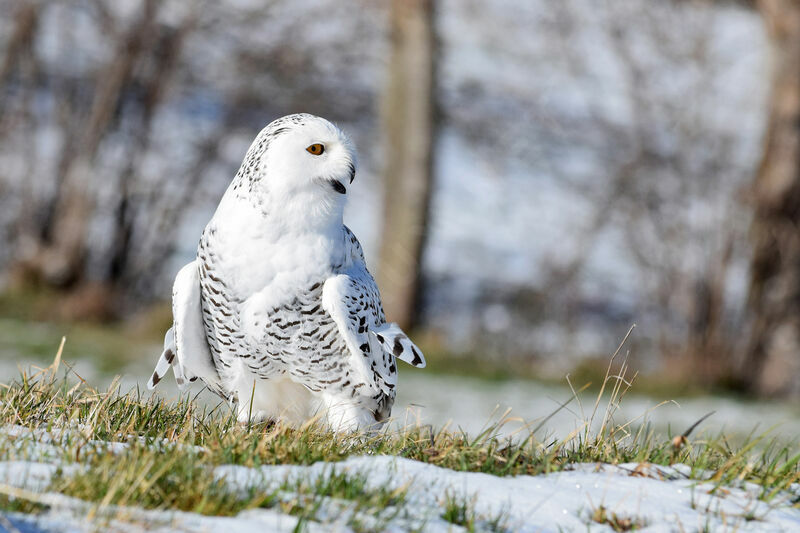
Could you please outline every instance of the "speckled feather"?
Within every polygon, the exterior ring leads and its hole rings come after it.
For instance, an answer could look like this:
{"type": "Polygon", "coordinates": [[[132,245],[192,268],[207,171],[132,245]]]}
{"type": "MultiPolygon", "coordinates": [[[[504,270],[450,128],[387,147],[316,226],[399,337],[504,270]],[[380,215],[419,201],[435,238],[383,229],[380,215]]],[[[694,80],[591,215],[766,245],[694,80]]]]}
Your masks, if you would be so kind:
{"type": "Polygon", "coordinates": [[[165,350],[149,385],[154,386],[171,364],[179,382],[199,377],[218,395],[238,402],[239,418],[281,418],[298,423],[320,415],[334,429],[354,430],[385,421],[390,415],[397,384],[396,358],[424,367],[420,352],[396,325],[386,324],[378,289],[365,264],[363,252],[357,238],[342,222],[345,192],[356,172],[355,153],[348,139],[333,124],[312,115],[291,115],[274,121],[258,135],[200,240],[197,259],[179,273],[173,298],[174,325],[165,339],[165,350]],[[304,147],[314,143],[324,144],[325,157],[309,156],[304,147]]]}

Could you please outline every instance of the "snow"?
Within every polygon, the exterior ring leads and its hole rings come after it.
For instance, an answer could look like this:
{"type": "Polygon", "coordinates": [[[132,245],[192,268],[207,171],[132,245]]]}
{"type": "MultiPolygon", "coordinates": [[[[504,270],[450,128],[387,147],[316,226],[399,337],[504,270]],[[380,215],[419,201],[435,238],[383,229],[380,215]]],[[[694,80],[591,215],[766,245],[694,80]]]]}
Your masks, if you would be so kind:
{"type": "MultiPolygon", "coordinates": [[[[717,489],[713,482],[688,479],[689,466],[660,467],[644,464],[575,464],[571,470],[537,476],[497,477],[490,474],[458,472],[407,459],[385,456],[358,456],[339,463],[319,463],[309,466],[286,465],[251,468],[236,466],[218,466],[214,473],[235,492],[255,487],[274,489],[284,481],[310,481],[334,472],[365,475],[367,479],[367,490],[407,488],[407,498],[390,516],[386,529],[398,531],[421,527],[423,531],[446,531],[459,530],[442,519],[447,498],[470,502],[476,513],[478,529],[499,516],[504,528],[511,531],[608,531],[609,527],[591,522],[592,513],[601,506],[609,513],[644,524],[646,532],[737,529],[746,527],[748,531],[790,531],[800,527],[800,510],[790,504],[800,490],[796,485],[793,494],[781,493],[769,502],[758,500],[759,488],[751,483],[717,489]]],[[[262,530],[291,532],[297,525],[297,519],[275,510],[250,510],[232,518],[200,516],[194,513],[153,511],[131,508],[108,507],[87,515],[87,506],[77,500],[47,494],[42,498],[55,505],[39,518],[11,513],[13,521],[57,532],[94,530],[100,520],[112,520],[114,531],[207,531],[224,530],[231,532],[262,530]]],[[[0,463],[0,473],[6,485],[32,490],[43,487],[54,471],[55,466],[16,461],[0,463]]],[[[324,524],[311,524],[310,531],[347,531],[346,522],[355,513],[364,513],[325,497],[317,517],[323,517],[324,524]]]]}
{"type": "Polygon", "coordinates": [[[506,525],[512,531],[535,531],[584,530],[593,509],[601,505],[620,515],[642,519],[651,531],[670,531],[680,527],[689,530],[709,524],[712,530],[716,527],[735,527],[744,523],[746,515],[760,517],[762,521],[748,523],[748,529],[754,531],[770,531],[800,527],[800,510],[792,509],[788,495],[769,504],[757,500],[758,488],[749,486],[710,493],[715,486],[709,482],[696,482],[686,478],[687,467],[681,465],[669,468],[632,464],[614,466],[589,464],[575,465],[575,470],[539,476],[497,477],[488,474],[457,472],[407,459],[383,456],[379,457],[356,457],[333,466],[323,463],[310,466],[280,466],[262,467],[254,478],[254,471],[243,467],[220,467],[216,471],[234,485],[244,488],[261,479],[300,479],[322,475],[334,468],[340,471],[364,473],[368,479],[368,488],[384,487],[392,489],[408,486],[409,494],[406,505],[418,513],[415,517],[435,528],[447,495],[460,496],[473,503],[478,516],[490,519],[501,514],[507,516],[506,525]]]}
{"type": "Polygon", "coordinates": [[[5,461],[0,463],[0,480],[9,485],[35,491],[40,491],[45,489],[58,468],[55,464],[40,463],[28,461],[5,461]]]}

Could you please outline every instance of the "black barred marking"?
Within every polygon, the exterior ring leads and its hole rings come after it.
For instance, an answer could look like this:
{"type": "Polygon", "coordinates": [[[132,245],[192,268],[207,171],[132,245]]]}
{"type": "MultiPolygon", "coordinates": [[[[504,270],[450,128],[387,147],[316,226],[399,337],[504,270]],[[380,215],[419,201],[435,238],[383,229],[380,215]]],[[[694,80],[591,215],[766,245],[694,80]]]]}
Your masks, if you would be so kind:
{"type": "Polygon", "coordinates": [[[160,382],[161,378],[156,372],[154,372],[151,378],[151,379],[153,386],[157,385],[160,382]]]}
{"type": "Polygon", "coordinates": [[[384,337],[382,335],[378,334],[376,334],[376,337],[381,344],[383,344],[385,341],[384,337]]]}
{"type": "Polygon", "coordinates": [[[166,361],[170,364],[172,364],[175,357],[175,353],[171,350],[170,349],[166,350],[165,355],[166,361]]]}
{"type": "Polygon", "coordinates": [[[404,349],[401,343],[399,338],[396,338],[394,342],[393,349],[393,353],[395,357],[398,357],[403,353],[404,349]]]}
{"type": "Polygon", "coordinates": [[[328,344],[322,347],[322,350],[330,350],[330,349],[337,340],[337,337],[334,337],[328,344]]]}
{"type": "MultiPolygon", "coordinates": [[[[212,224],[204,234],[198,254],[203,321],[215,366],[226,381],[234,375],[240,360],[259,379],[269,380],[283,374],[315,393],[323,391],[353,398],[360,404],[372,397],[377,404],[376,412],[388,415],[395,396],[395,387],[386,381],[396,374],[397,368],[389,349],[382,349],[363,357],[372,364],[365,377],[349,372],[352,362],[350,346],[359,346],[362,353],[371,353],[371,343],[368,339],[369,328],[383,324],[386,320],[372,279],[352,278],[344,289],[341,302],[344,313],[342,327],[324,308],[321,301],[325,278],[312,279],[290,300],[258,310],[258,339],[243,335],[242,304],[247,301],[247,295],[237,292],[236,284],[225,285],[222,280],[232,281],[221,263],[225,255],[224,231],[214,235],[212,224]],[[341,334],[348,330],[347,334],[356,336],[352,343],[341,334]]],[[[350,230],[344,227],[342,244],[346,251],[346,259],[333,258],[330,267],[335,274],[342,270],[334,268],[338,262],[346,269],[355,261],[363,260],[363,253],[357,240],[350,230]]],[[[247,195],[247,182],[243,182],[243,190],[236,194],[247,195]]],[[[380,335],[381,344],[390,341],[380,335]]],[[[249,202],[257,203],[258,198],[248,198],[249,202]]],[[[225,392],[229,398],[235,391],[225,392]]]]}
{"type": "Polygon", "coordinates": [[[422,363],[422,359],[420,355],[414,346],[412,346],[411,349],[414,357],[411,364],[415,366],[419,365],[422,363]]]}

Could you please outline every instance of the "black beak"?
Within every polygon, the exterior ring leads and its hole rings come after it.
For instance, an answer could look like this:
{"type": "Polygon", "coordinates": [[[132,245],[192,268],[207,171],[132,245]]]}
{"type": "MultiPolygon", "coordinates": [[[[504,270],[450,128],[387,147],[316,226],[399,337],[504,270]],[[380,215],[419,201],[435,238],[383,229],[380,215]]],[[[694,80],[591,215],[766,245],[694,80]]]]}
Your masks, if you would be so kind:
{"type": "Polygon", "coordinates": [[[330,182],[332,186],[335,191],[341,194],[346,194],[346,188],[340,181],[336,180],[331,180],[330,182]]]}
{"type": "Polygon", "coordinates": [[[349,183],[353,184],[352,183],[355,177],[356,170],[354,164],[350,162],[348,167],[349,173],[349,183]]]}

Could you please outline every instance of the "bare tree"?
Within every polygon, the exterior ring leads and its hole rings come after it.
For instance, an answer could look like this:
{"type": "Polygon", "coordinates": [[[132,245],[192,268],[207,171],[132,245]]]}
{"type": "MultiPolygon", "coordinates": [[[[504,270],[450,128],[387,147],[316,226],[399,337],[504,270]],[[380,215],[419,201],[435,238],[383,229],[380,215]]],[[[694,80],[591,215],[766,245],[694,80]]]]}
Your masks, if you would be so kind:
{"type": "MultiPolygon", "coordinates": [[[[752,145],[760,139],[762,89],[754,67],[763,54],[757,16],[736,5],[719,5],[714,0],[641,2],[597,2],[587,0],[536,3],[509,16],[503,25],[486,25],[473,40],[493,49],[504,65],[490,81],[444,69],[441,82],[443,124],[473,134],[468,147],[500,175],[517,173],[513,185],[535,210],[545,207],[532,184],[541,183],[548,199],[586,203],[570,217],[560,217],[552,232],[561,236],[542,253],[529,285],[518,281],[517,294],[533,294],[524,304],[510,302],[507,293],[487,283],[474,313],[476,323],[489,322],[479,314],[486,303],[506,305],[511,312],[503,328],[485,332],[474,326],[481,342],[491,333],[505,352],[546,358],[568,352],[593,357],[634,321],[639,325],[632,354],[642,362],[661,364],[671,378],[702,385],[728,382],[737,369],[736,351],[744,305],[742,293],[749,254],[746,238],[750,213],[742,208],[738,191],[751,182],[759,153],[752,145]],[[742,50],[719,46],[733,19],[747,21],[746,32],[739,34],[742,50]],[[526,32],[537,36],[534,41],[506,42],[526,32]],[[719,91],[738,82],[742,87],[728,93],[724,104],[719,91]],[[527,70],[529,85],[520,88],[519,75],[527,70]],[[508,86],[517,90],[510,98],[508,86]]],[[[442,26],[444,57],[462,42],[464,22],[442,26]]],[[[479,19],[494,15],[489,3],[468,1],[470,13],[479,19]]],[[[492,274],[491,256],[473,252],[457,259],[482,261],[492,274]]],[[[522,247],[528,237],[517,229],[513,232],[522,247]]],[[[439,306],[441,317],[453,312],[448,306],[439,306]]]]}
{"type": "MultiPolygon", "coordinates": [[[[59,310],[71,316],[107,317],[122,314],[162,292],[170,276],[180,229],[201,211],[211,209],[235,172],[250,138],[270,119],[289,112],[306,111],[325,115],[334,120],[364,115],[374,107],[376,88],[365,82],[375,76],[356,76],[376,63],[372,46],[352,46],[352,41],[380,40],[382,29],[370,23],[382,9],[365,2],[355,17],[352,4],[330,1],[325,13],[345,30],[340,34],[318,31],[331,20],[307,16],[320,5],[289,10],[279,19],[273,16],[275,6],[290,5],[286,0],[271,0],[232,10],[229,2],[198,2],[173,5],[155,0],[137,0],[121,10],[115,0],[0,0],[0,11],[12,14],[0,26],[0,282],[4,286],[40,284],[61,289],[68,297],[59,299],[59,310]],[[293,38],[301,31],[311,34],[302,40],[293,38]]],[[[191,242],[181,247],[185,254],[191,242]]]]}
{"type": "Polygon", "coordinates": [[[390,28],[391,50],[387,85],[383,97],[381,112],[385,166],[383,174],[384,200],[383,236],[380,250],[379,281],[388,318],[404,327],[413,327],[416,316],[420,286],[422,252],[424,247],[431,191],[435,118],[435,59],[434,0],[393,0],[390,9],[390,28]]]}
{"type": "Polygon", "coordinates": [[[763,157],[752,190],[754,217],[751,229],[753,248],[749,294],[749,310],[752,322],[743,375],[753,391],[768,395],[800,393],[800,226],[800,108],[800,3],[796,0],[759,0],[758,5],[764,19],[772,46],[773,60],[772,92],[769,107],[769,120],[763,157]]]}

